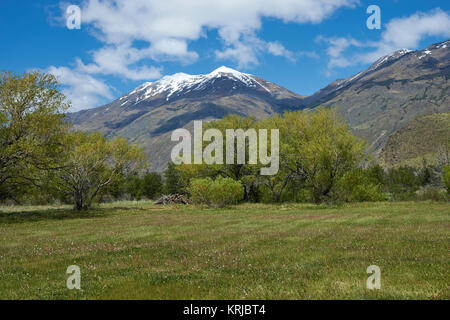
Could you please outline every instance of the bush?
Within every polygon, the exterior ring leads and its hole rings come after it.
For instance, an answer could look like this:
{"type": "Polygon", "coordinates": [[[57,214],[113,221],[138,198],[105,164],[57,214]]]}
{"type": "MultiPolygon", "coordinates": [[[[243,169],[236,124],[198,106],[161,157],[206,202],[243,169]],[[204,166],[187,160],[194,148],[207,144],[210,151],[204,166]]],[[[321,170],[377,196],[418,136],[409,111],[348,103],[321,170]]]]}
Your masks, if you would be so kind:
{"type": "Polygon", "coordinates": [[[192,200],[196,203],[206,204],[213,207],[224,207],[233,204],[237,204],[244,196],[244,189],[242,183],[229,178],[218,177],[214,180],[207,178],[192,179],[187,189],[190,195],[192,200]]]}
{"type": "Polygon", "coordinates": [[[446,191],[436,187],[426,187],[421,190],[420,189],[417,193],[416,199],[420,201],[430,200],[435,201],[440,201],[444,202],[449,200],[449,198],[446,191]]]}
{"type": "Polygon", "coordinates": [[[387,176],[387,181],[386,186],[389,191],[392,195],[392,199],[396,201],[400,201],[413,200],[416,198],[416,191],[421,187],[421,181],[417,174],[415,169],[410,167],[404,166],[405,167],[394,168],[390,169],[387,176]]]}
{"type": "Polygon", "coordinates": [[[384,170],[379,164],[371,166],[365,170],[365,175],[368,177],[369,181],[373,182],[375,184],[385,185],[387,179],[386,174],[384,170]]]}
{"type": "Polygon", "coordinates": [[[187,189],[191,199],[196,203],[209,204],[209,196],[208,196],[210,185],[211,185],[213,180],[211,178],[207,177],[208,178],[202,178],[192,179],[187,189]]]}
{"type": "Polygon", "coordinates": [[[169,161],[168,164],[168,168],[165,170],[164,175],[164,183],[163,190],[164,188],[164,193],[169,194],[183,194],[184,192],[180,177],[179,170],[178,172],[177,167],[173,162],[169,161]]]}
{"type": "Polygon", "coordinates": [[[141,200],[142,196],[143,196],[142,179],[141,179],[137,176],[131,176],[126,179],[124,188],[126,192],[132,200],[141,200]]]}
{"type": "Polygon", "coordinates": [[[331,197],[334,202],[350,202],[373,201],[380,201],[385,200],[379,184],[374,183],[367,175],[365,171],[361,169],[355,169],[345,173],[343,177],[339,180],[333,188],[331,197]]]}
{"type": "Polygon", "coordinates": [[[447,190],[447,191],[450,195],[450,165],[445,165],[447,166],[443,166],[442,170],[442,174],[441,175],[442,181],[444,185],[447,190]]]}
{"type": "Polygon", "coordinates": [[[163,186],[162,176],[158,173],[154,172],[147,172],[142,179],[142,194],[148,199],[154,199],[159,196],[160,196],[162,192],[163,186]]]}

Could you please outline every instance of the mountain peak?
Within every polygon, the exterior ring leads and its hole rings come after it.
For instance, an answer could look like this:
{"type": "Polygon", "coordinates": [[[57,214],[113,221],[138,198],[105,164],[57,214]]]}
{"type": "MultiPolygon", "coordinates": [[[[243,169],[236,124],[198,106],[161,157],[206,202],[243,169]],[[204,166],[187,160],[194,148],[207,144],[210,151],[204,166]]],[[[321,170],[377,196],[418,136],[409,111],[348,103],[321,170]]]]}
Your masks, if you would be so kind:
{"type": "Polygon", "coordinates": [[[225,66],[221,66],[210,73],[210,75],[213,75],[221,73],[236,74],[244,74],[240,72],[231,68],[225,66]]]}
{"type": "Polygon", "coordinates": [[[394,52],[393,55],[403,55],[412,51],[413,50],[406,49],[408,48],[403,48],[401,49],[400,49],[394,52]]]}
{"type": "MultiPolygon", "coordinates": [[[[231,88],[234,90],[241,86],[252,88],[260,87],[264,90],[270,93],[270,90],[254,79],[250,74],[242,73],[226,66],[222,66],[207,74],[193,75],[182,73],[176,73],[171,75],[167,75],[154,82],[147,82],[137,88],[118,100],[126,100],[133,95],[137,95],[133,100],[134,104],[153,97],[159,97],[164,96],[165,100],[168,101],[173,98],[182,96],[184,94],[191,94],[196,91],[202,91],[209,87],[213,88],[216,80],[225,77],[234,83],[231,88]]],[[[123,105],[128,104],[124,102],[123,105]]]]}

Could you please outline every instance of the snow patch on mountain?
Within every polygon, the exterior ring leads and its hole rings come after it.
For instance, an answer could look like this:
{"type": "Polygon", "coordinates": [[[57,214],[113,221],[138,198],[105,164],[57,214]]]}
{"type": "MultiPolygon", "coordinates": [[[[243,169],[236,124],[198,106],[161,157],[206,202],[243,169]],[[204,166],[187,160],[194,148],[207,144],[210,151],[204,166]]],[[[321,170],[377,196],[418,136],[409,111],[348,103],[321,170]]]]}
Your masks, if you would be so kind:
{"type": "Polygon", "coordinates": [[[436,46],[437,49],[444,48],[448,48],[448,47],[450,44],[450,40],[443,42],[436,46]]]}
{"type": "MultiPolygon", "coordinates": [[[[137,88],[118,100],[122,100],[133,95],[137,95],[134,104],[158,95],[164,95],[167,102],[174,96],[184,93],[188,93],[192,91],[199,91],[205,89],[207,85],[213,83],[218,79],[222,77],[227,77],[234,81],[239,82],[248,87],[253,88],[260,87],[270,93],[270,90],[255,79],[252,75],[240,72],[224,66],[221,66],[210,73],[205,75],[191,75],[184,73],[178,73],[166,76],[155,82],[147,82],[137,88]]],[[[235,85],[232,89],[236,89],[235,85]]]]}
{"type": "Polygon", "coordinates": [[[335,84],[331,91],[336,91],[341,89],[349,85],[368,74],[377,69],[383,65],[388,62],[399,58],[413,51],[409,50],[409,49],[403,48],[381,58],[376,61],[367,69],[354,75],[349,78],[336,80],[333,84],[335,84]]]}
{"type": "Polygon", "coordinates": [[[419,59],[420,60],[428,55],[431,55],[431,51],[427,50],[422,51],[425,53],[417,58],[419,59]]]}
{"type": "Polygon", "coordinates": [[[374,63],[368,70],[369,71],[377,69],[379,67],[389,61],[394,60],[392,59],[397,59],[408,53],[412,52],[411,50],[404,48],[403,48],[381,58],[374,63]]]}

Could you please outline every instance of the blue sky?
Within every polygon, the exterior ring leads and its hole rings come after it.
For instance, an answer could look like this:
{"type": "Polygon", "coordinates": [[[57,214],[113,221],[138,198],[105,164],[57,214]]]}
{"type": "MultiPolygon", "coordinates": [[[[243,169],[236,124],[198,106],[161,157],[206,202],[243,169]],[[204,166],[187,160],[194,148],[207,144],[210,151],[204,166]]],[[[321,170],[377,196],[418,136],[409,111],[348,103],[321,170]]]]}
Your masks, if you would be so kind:
{"type": "Polygon", "coordinates": [[[309,95],[338,78],[345,78],[362,70],[379,57],[401,48],[421,49],[433,43],[450,38],[450,2],[446,0],[358,0],[214,0],[91,0],[62,2],[46,0],[0,0],[0,69],[20,73],[34,68],[55,74],[73,105],[73,110],[95,107],[111,101],[146,81],[154,81],[165,75],[181,72],[192,74],[208,73],[222,65],[260,76],[302,95],[309,95]],[[67,15],[65,11],[69,5],[78,5],[81,9],[81,29],[70,30],[66,26],[67,15]],[[379,5],[381,12],[381,29],[367,29],[366,21],[370,15],[365,12],[369,5],[379,5]]]}

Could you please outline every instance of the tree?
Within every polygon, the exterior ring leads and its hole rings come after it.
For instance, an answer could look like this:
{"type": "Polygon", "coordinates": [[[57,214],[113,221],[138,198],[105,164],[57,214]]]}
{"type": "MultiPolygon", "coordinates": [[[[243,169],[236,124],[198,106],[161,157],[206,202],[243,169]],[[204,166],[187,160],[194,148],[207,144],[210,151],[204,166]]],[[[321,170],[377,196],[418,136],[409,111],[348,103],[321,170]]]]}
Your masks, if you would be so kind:
{"type": "Polygon", "coordinates": [[[176,165],[173,162],[169,161],[168,166],[164,173],[165,180],[164,185],[164,192],[170,194],[178,194],[183,193],[183,187],[181,183],[179,171],[176,169],[176,165]]]}
{"type": "Polygon", "coordinates": [[[155,172],[148,172],[143,176],[142,181],[142,194],[149,199],[153,199],[158,196],[162,194],[163,184],[162,177],[159,173],[155,172]]]}
{"type": "Polygon", "coordinates": [[[127,144],[126,139],[118,137],[109,141],[101,134],[97,132],[92,133],[74,132],[66,136],[64,143],[64,151],[61,155],[60,169],[55,172],[54,178],[55,184],[60,192],[71,195],[74,202],[75,209],[79,210],[89,208],[96,196],[108,186],[118,180],[133,174],[146,166],[145,155],[141,149],[134,145],[127,144]]]}
{"type": "Polygon", "coordinates": [[[421,184],[420,177],[416,173],[416,169],[406,166],[401,166],[401,167],[389,169],[387,177],[387,185],[388,189],[396,200],[406,200],[413,199],[416,191],[420,188],[421,184]]]}
{"type": "MultiPolygon", "coordinates": [[[[242,182],[244,189],[244,199],[257,198],[257,194],[256,189],[259,182],[256,178],[260,166],[249,164],[249,143],[248,138],[245,141],[245,164],[237,163],[237,139],[234,140],[234,164],[227,164],[225,152],[222,160],[222,164],[183,164],[176,167],[180,183],[185,188],[188,186],[192,178],[210,177],[214,178],[219,177],[227,177],[242,182]]],[[[220,131],[223,138],[226,137],[226,129],[241,129],[245,132],[249,129],[258,129],[258,121],[253,117],[243,117],[231,114],[219,120],[214,120],[204,124],[204,131],[211,129],[216,129],[220,131]]],[[[226,139],[223,139],[223,150],[226,150],[226,139]]],[[[208,144],[204,142],[203,145],[203,152],[208,144]]]]}
{"type": "MultiPolygon", "coordinates": [[[[314,201],[318,202],[328,199],[331,191],[336,182],[348,171],[355,168],[365,157],[365,145],[363,141],[353,136],[342,118],[341,119],[334,110],[319,108],[311,112],[298,111],[294,112],[288,112],[283,115],[275,115],[270,118],[258,121],[254,118],[244,118],[234,115],[230,115],[220,120],[212,121],[205,125],[205,129],[211,128],[218,129],[225,136],[226,129],[266,129],[269,136],[275,128],[279,131],[279,169],[276,175],[260,175],[262,164],[249,164],[249,146],[247,138],[245,148],[246,160],[244,164],[227,164],[223,160],[224,164],[180,165],[178,168],[180,179],[186,186],[192,178],[210,177],[215,178],[219,176],[228,177],[241,182],[244,187],[245,200],[249,200],[251,194],[258,195],[255,190],[263,188],[270,191],[273,202],[279,202],[289,186],[305,186],[311,189],[314,201]]],[[[267,151],[271,150],[271,137],[267,137],[267,151]]],[[[237,154],[235,145],[234,156],[236,161],[237,154]]]]}
{"type": "Polygon", "coordinates": [[[139,200],[142,198],[143,194],[143,180],[136,174],[128,177],[127,177],[123,183],[126,194],[130,196],[131,200],[139,200]]]}
{"type": "Polygon", "coordinates": [[[14,75],[8,72],[0,72],[0,187],[3,197],[9,196],[28,185],[38,185],[39,171],[55,169],[56,167],[54,159],[60,155],[62,149],[61,140],[67,131],[68,124],[63,121],[64,111],[68,109],[70,104],[65,102],[65,96],[58,91],[58,84],[54,76],[37,72],[28,72],[21,75],[14,75]]]}
{"type": "Polygon", "coordinates": [[[345,202],[375,201],[382,201],[384,197],[381,191],[381,184],[374,183],[373,179],[371,179],[369,171],[358,168],[349,171],[344,174],[334,186],[331,193],[332,195],[333,201],[338,203],[345,202]]]}
{"type": "Polygon", "coordinates": [[[363,141],[352,135],[350,130],[342,118],[333,110],[322,108],[318,108],[311,112],[299,111],[286,113],[282,116],[277,115],[268,120],[267,126],[280,129],[280,170],[278,174],[278,192],[282,191],[292,179],[304,184],[311,189],[313,200],[317,203],[328,199],[333,187],[345,173],[357,167],[365,157],[365,145],[363,141]]]}

